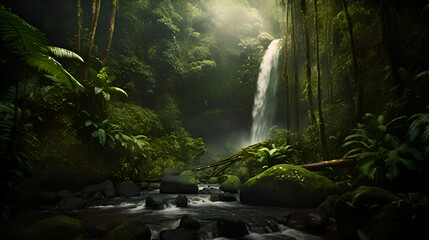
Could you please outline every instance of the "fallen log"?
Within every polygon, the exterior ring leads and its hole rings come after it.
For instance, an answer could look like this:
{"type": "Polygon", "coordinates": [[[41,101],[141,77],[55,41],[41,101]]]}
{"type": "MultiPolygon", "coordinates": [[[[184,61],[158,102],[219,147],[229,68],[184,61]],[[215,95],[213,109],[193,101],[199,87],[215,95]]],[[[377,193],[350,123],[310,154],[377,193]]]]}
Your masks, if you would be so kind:
{"type": "Polygon", "coordinates": [[[296,166],[304,168],[311,171],[318,171],[326,169],[327,167],[338,168],[347,167],[351,165],[354,165],[357,159],[357,155],[352,155],[354,156],[349,156],[343,159],[337,159],[326,161],[325,161],[314,163],[307,164],[297,165],[296,166]]]}

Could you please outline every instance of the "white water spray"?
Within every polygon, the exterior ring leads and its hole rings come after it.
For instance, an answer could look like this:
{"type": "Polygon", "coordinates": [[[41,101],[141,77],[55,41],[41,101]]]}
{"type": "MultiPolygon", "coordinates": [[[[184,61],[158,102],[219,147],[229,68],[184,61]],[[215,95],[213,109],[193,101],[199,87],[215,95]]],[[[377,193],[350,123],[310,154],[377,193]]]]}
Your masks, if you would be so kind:
{"type": "Polygon", "coordinates": [[[276,106],[275,95],[279,77],[279,74],[277,69],[278,63],[280,44],[279,45],[280,39],[276,39],[271,42],[263,58],[260,68],[257,84],[257,89],[254,100],[254,104],[252,114],[253,119],[251,133],[251,144],[263,141],[266,137],[268,129],[274,125],[275,112],[276,106]]]}

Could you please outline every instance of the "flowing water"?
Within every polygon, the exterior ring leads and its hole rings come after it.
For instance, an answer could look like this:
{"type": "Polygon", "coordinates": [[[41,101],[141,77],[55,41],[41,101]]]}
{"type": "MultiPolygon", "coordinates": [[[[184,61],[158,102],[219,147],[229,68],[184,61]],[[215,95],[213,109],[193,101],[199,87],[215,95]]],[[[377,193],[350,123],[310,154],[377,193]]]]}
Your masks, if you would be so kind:
{"type": "MultiPolygon", "coordinates": [[[[182,208],[177,207],[173,204],[178,194],[162,194],[157,191],[143,191],[140,196],[128,198],[123,197],[107,198],[100,200],[95,200],[88,202],[84,208],[67,214],[82,221],[86,227],[97,226],[105,226],[106,229],[112,229],[127,220],[135,219],[139,219],[146,223],[152,232],[152,239],[159,239],[159,233],[163,230],[175,229],[179,226],[180,218],[186,214],[200,222],[202,226],[198,233],[202,240],[214,239],[221,240],[226,240],[227,238],[213,238],[212,229],[218,218],[223,217],[235,217],[245,222],[249,232],[249,234],[241,238],[243,240],[249,240],[253,239],[260,240],[331,240],[337,238],[318,236],[294,229],[280,223],[288,213],[292,214],[292,220],[297,216],[303,215],[310,210],[302,209],[292,209],[243,205],[239,201],[231,202],[213,202],[209,200],[209,194],[186,194],[188,201],[188,207],[182,208]],[[163,199],[164,209],[158,210],[146,209],[145,199],[151,194],[154,198],[163,199]]],[[[55,209],[53,206],[31,212],[27,212],[18,219],[13,220],[10,224],[23,224],[22,220],[34,222],[35,220],[65,213],[55,209]]],[[[200,185],[200,189],[208,186],[206,185],[200,185]]],[[[218,188],[218,186],[211,185],[212,188],[218,188]]],[[[240,197],[236,194],[237,199],[240,197]]]]}
{"type": "Polygon", "coordinates": [[[252,114],[253,121],[251,131],[251,144],[265,140],[268,129],[274,125],[276,102],[276,89],[279,77],[278,64],[280,45],[280,39],[276,39],[271,42],[264,56],[260,67],[260,71],[257,82],[257,89],[254,100],[254,104],[252,114]]]}

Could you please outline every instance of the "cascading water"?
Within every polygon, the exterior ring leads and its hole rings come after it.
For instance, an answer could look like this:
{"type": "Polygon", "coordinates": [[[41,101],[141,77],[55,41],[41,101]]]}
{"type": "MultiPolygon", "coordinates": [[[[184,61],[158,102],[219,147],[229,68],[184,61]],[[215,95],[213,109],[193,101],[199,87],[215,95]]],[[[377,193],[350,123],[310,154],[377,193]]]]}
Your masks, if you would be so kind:
{"type": "Polygon", "coordinates": [[[280,39],[276,39],[271,42],[264,56],[260,67],[260,71],[257,82],[257,91],[255,95],[252,116],[253,119],[251,131],[251,143],[253,144],[265,140],[268,129],[274,125],[275,112],[276,106],[276,89],[279,77],[279,74],[277,69],[278,63],[280,44],[279,45],[280,39]]]}

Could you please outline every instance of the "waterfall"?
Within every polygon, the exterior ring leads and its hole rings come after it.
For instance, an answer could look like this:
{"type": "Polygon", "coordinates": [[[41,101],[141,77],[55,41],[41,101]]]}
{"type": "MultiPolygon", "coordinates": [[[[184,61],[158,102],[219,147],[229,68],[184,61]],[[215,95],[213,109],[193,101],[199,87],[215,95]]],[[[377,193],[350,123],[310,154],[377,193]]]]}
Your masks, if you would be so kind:
{"type": "Polygon", "coordinates": [[[254,100],[254,104],[252,114],[253,121],[251,131],[251,143],[253,144],[265,140],[268,129],[274,125],[274,123],[276,104],[275,97],[279,74],[277,69],[278,63],[280,44],[279,46],[280,39],[276,39],[271,42],[264,56],[260,67],[260,71],[257,82],[257,89],[254,100]]]}

